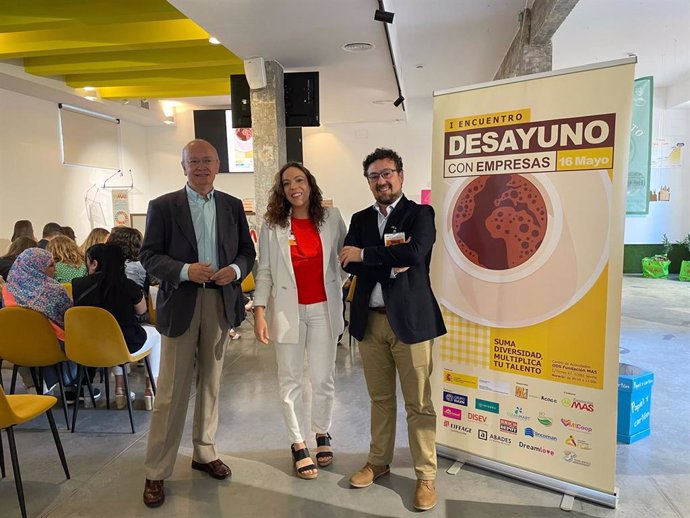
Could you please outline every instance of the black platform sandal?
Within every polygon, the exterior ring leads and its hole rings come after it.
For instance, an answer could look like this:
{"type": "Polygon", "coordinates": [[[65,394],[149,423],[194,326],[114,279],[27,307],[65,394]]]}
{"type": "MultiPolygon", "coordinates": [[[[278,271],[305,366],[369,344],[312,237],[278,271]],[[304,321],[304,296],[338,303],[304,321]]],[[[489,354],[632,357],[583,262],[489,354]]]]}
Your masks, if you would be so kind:
{"type": "Polygon", "coordinates": [[[318,475],[317,468],[311,460],[307,447],[296,450],[294,444],[291,447],[292,456],[294,461],[294,467],[298,477],[307,480],[316,479],[318,475]],[[309,464],[298,465],[301,460],[309,459],[309,464]],[[305,472],[314,470],[314,473],[309,474],[305,472]]]}
{"type": "Polygon", "coordinates": [[[324,435],[316,434],[317,451],[316,456],[317,464],[321,467],[325,467],[329,465],[333,462],[333,453],[330,441],[332,438],[328,432],[324,435]]]}

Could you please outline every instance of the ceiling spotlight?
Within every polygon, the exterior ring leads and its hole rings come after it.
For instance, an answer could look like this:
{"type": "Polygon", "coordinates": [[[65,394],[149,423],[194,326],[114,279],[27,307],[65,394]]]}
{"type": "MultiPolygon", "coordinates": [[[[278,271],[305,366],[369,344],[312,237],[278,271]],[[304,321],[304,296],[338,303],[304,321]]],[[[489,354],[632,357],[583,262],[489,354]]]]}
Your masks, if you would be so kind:
{"type": "Polygon", "coordinates": [[[374,21],[379,21],[387,23],[393,23],[394,13],[380,9],[375,10],[374,21]]]}
{"type": "Polygon", "coordinates": [[[403,96],[401,94],[393,103],[393,104],[395,107],[399,107],[404,101],[405,100],[403,96]]]}
{"type": "Polygon", "coordinates": [[[216,37],[212,36],[208,39],[209,43],[216,45],[220,44],[220,42],[216,37]]]}
{"type": "Polygon", "coordinates": [[[352,52],[364,52],[372,50],[375,46],[371,43],[367,42],[353,42],[345,44],[341,47],[343,51],[352,52]]]}
{"type": "Polygon", "coordinates": [[[83,87],[84,91],[89,92],[93,92],[97,90],[96,87],[90,86],[87,86],[83,87]]]}

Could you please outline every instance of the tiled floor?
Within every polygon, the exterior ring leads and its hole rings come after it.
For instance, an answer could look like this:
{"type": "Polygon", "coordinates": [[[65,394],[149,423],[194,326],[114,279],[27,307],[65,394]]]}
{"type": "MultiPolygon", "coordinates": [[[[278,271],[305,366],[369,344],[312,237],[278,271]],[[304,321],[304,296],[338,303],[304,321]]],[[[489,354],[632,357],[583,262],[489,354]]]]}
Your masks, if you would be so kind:
{"type": "MultiPolygon", "coordinates": [[[[187,427],[173,477],[166,484],[168,499],[163,507],[151,511],[142,504],[143,474],[142,462],[146,443],[149,413],[136,410],[137,435],[130,434],[126,411],[81,410],[77,434],[71,434],[62,427],[61,434],[73,479],[65,480],[44,418],[16,432],[29,516],[64,517],[244,517],[257,516],[354,517],[411,515],[414,479],[401,406],[396,456],[391,475],[364,490],[348,489],[348,476],[365,462],[368,443],[369,406],[358,353],[351,354],[346,345],[339,348],[337,364],[337,401],[332,432],[337,460],[314,481],[299,481],[293,474],[288,445],[278,404],[274,354],[270,347],[256,345],[247,326],[241,340],[230,343],[226,356],[218,444],[223,458],[233,469],[232,481],[219,482],[191,469],[191,426],[187,427]]],[[[690,425],[690,403],[688,393],[690,362],[690,283],[628,277],[624,279],[621,360],[655,371],[652,414],[652,436],[633,445],[618,445],[617,466],[620,501],[616,511],[576,500],[571,516],[638,517],[690,517],[690,443],[687,438],[690,425]]],[[[452,462],[440,458],[438,481],[439,505],[428,516],[467,517],[561,517],[560,495],[466,465],[455,477],[444,473],[452,462]]],[[[0,516],[10,518],[19,514],[4,433],[8,477],[0,482],[0,516]]],[[[141,369],[135,369],[136,388],[141,392],[141,369]]],[[[9,381],[9,371],[3,369],[4,380],[9,381]]],[[[59,426],[63,421],[59,412],[55,413],[59,426]]]]}

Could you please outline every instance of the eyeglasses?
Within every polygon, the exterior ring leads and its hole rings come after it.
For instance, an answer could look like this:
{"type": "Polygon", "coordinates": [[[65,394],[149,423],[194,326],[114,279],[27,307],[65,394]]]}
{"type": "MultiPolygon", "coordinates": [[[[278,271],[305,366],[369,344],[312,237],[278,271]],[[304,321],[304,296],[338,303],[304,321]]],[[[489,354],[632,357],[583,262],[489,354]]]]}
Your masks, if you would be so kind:
{"type": "Polygon", "coordinates": [[[391,179],[394,173],[400,171],[396,169],[390,169],[386,168],[378,172],[373,172],[365,174],[370,182],[377,182],[381,177],[385,180],[391,179]]]}
{"type": "Polygon", "coordinates": [[[203,164],[205,166],[209,166],[213,164],[219,160],[210,158],[205,158],[203,159],[194,159],[186,160],[186,163],[191,166],[196,167],[203,164]]]}

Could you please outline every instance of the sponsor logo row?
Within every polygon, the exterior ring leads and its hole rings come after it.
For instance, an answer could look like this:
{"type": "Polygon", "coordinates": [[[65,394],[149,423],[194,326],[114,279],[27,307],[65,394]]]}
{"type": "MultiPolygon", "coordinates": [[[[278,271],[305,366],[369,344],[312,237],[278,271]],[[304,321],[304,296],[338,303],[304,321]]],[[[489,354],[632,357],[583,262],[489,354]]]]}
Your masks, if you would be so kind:
{"type": "MultiPolygon", "coordinates": [[[[513,442],[517,439],[498,433],[494,433],[484,429],[476,428],[476,435],[479,440],[492,442],[506,446],[516,444],[520,448],[541,456],[552,457],[556,456],[556,446],[551,447],[533,444],[520,440],[513,442]]],[[[562,459],[566,462],[586,467],[590,467],[592,463],[581,458],[579,453],[571,449],[562,451],[562,459]]],[[[473,434],[474,427],[453,422],[445,419],[442,426],[454,432],[469,436],[473,434]]],[[[525,436],[532,436],[528,432],[529,428],[525,429],[525,436]]],[[[574,442],[575,439],[571,437],[574,442]]]]}

